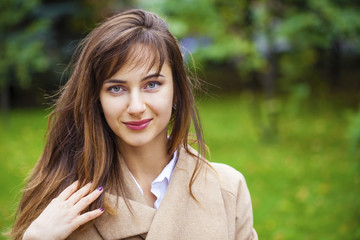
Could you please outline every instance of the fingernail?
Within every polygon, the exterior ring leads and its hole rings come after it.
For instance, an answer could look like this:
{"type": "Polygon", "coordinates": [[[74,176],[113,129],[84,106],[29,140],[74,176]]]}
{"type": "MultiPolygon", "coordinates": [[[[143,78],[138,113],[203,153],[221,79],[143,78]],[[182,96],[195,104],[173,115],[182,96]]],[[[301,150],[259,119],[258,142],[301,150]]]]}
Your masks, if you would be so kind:
{"type": "Polygon", "coordinates": [[[103,212],[104,210],[104,208],[100,208],[100,211],[103,212]]]}
{"type": "Polygon", "coordinates": [[[97,188],[98,191],[102,191],[103,189],[103,187],[101,186],[97,188]]]}

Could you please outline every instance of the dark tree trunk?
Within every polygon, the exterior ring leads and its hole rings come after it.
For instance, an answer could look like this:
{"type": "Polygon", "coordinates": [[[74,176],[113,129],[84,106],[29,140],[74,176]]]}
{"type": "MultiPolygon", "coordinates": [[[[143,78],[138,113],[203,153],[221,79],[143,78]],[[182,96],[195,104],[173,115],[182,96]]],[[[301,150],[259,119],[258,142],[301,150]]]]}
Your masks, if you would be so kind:
{"type": "Polygon", "coordinates": [[[1,94],[1,100],[0,98],[1,104],[1,113],[4,118],[6,118],[8,114],[10,107],[10,92],[8,84],[5,84],[4,86],[0,88],[1,94]]]}
{"type": "Polygon", "coordinates": [[[330,52],[330,62],[329,66],[330,82],[331,88],[335,90],[337,88],[340,86],[341,64],[341,45],[339,40],[337,39],[335,39],[332,43],[331,49],[330,52]]]}
{"type": "Polygon", "coordinates": [[[276,82],[277,62],[275,53],[273,51],[272,45],[270,44],[268,59],[268,68],[265,74],[262,75],[263,90],[266,98],[265,103],[265,109],[269,120],[268,125],[264,125],[263,134],[265,139],[272,140],[276,137],[278,130],[277,111],[275,102],[276,92],[276,82]]]}

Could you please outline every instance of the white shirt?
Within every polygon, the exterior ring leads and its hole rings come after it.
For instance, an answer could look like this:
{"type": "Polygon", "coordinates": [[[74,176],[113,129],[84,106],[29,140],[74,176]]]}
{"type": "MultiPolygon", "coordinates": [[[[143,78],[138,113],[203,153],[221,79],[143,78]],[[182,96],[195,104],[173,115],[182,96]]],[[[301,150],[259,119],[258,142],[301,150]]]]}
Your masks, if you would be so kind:
{"type": "MultiPolygon", "coordinates": [[[[177,160],[177,151],[175,151],[173,155],[173,157],[170,161],[152,183],[151,186],[151,192],[155,195],[157,199],[154,203],[154,208],[157,210],[166,192],[171,176],[176,164],[177,160]]],[[[144,194],[142,189],[131,172],[130,173],[139,189],[142,194],[144,194]]]]}

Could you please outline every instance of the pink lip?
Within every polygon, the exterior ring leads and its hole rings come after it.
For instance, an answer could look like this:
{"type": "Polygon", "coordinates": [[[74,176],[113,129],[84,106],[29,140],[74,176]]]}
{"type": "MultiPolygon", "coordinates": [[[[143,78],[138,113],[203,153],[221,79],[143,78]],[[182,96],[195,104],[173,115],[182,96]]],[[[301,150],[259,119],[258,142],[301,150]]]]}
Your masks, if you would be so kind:
{"type": "Polygon", "coordinates": [[[138,121],[133,121],[123,122],[126,126],[132,130],[142,130],[146,128],[148,126],[152,119],[146,119],[138,121]]]}

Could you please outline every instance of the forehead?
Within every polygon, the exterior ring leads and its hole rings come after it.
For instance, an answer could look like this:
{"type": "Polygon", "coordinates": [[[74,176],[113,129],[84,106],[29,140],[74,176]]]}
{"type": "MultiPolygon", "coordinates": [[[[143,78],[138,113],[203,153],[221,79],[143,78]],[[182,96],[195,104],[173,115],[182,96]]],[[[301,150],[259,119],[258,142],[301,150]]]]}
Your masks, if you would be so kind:
{"type": "Polygon", "coordinates": [[[149,69],[144,65],[135,66],[132,64],[126,64],[107,80],[105,80],[104,84],[105,84],[112,81],[110,80],[118,80],[123,81],[129,84],[133,83],[136,84],[143,81],[143,80],[156,78],[160,77],[164,80],[173,82],[172,70],[171,69],[169,65],[165,62],[160,70],[154,67],[150,69],[149,69]]]}
{"type": "Polygon", "coordinates": [[[155,69],[156,72],[159,73],[164,63],[169,63],[168,59],[167,54],[164,49],[160,49],[142,44],[134,44],[130,49],[126,57],[123,65],[119,69],[126,67],[130,70],[141,68],[148,72],[155,69]]]}
{"type": "Polygon", "coordinates": [[[129,50],[125,58],[121,59],[118,59],[118,64],[113,64],[112,73],[104,80],[109,79],[120,79],[129,81],[133,78],[139,78],[147,76],[145,75],[159,74],[172,79],[172,69],[168,62],[166,56],[160,51],[152,47],[149,47],[143,44],[134,44],[129,50]]]}

